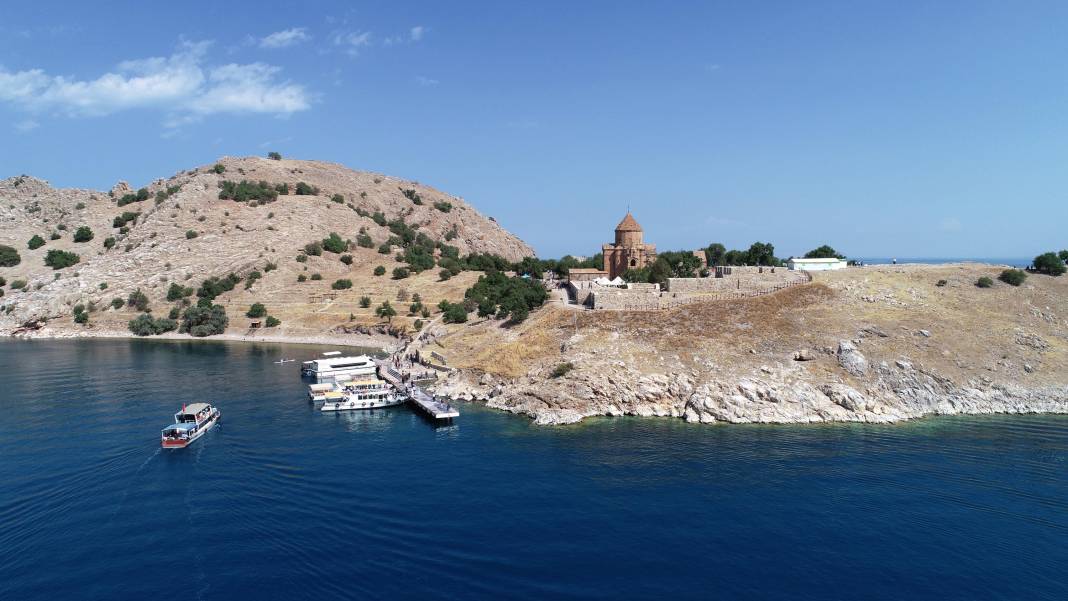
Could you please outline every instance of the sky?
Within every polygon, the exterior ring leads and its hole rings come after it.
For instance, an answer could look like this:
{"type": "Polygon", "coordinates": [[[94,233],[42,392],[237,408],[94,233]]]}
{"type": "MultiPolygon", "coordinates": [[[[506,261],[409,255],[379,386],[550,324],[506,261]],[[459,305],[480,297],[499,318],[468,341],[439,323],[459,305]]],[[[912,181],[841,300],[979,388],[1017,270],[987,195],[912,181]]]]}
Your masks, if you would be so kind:
{"type": "Polygon", "coordinates": [[[756,241],[772,242],[782,258],[828,243],[851,257],[1027,257],[1068,246],[1068,34],[1068,4],[1061,2],[597,2],[91,2],[40,1],[0,5],[0,178],[28,173],[60,187],[107,189],[121,179],[137,186],[226,156],[263,155],[269,151],[417,180],[463,198],[532,245],[542,257],[595,254],[629,208],[660,250],[701,248],[714,241],[741,249],[756,241]]]}

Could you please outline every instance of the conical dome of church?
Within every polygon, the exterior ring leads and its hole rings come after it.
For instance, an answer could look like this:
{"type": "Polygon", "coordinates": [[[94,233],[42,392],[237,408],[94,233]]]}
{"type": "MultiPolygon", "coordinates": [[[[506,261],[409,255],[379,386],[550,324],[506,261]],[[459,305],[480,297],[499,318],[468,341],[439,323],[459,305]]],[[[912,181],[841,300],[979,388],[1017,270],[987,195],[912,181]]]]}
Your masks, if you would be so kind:
{"type": "Polygon", "coordinates": [[[642,228],[634,218],[629,211],[620,223],[619,223],[615,229],[616,232],[643,232],[642,228]]]}

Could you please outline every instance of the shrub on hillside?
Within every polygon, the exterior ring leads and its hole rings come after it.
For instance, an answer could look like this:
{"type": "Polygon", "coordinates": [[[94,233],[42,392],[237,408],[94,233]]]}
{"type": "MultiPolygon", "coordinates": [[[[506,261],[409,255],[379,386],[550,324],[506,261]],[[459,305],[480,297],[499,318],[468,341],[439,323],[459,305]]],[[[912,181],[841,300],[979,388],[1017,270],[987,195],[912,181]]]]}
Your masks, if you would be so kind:
{"type": "Polygon", "coordinates": [[[941,279],[936,282],[936,286],[939,287],[943,287],[947,285],[948,281],[944,279],[941,279]]]}
{"type": "Polygon", "coordinates": [[[303,274],[299,274],[297,278],[297,282],[301,283],[307,281],[307,277],[303,274]]]}
{"type": "Polygon", "coordinates": [[[376,211],[371,216],[372,220],[379,226],[387,226],[387,220],[384,214],[376,211]]]}
{"type": "Polygon", "coordinates": [[[196,292],[197,296],[210,307],[212,301],[218,296],[226,292],[233,290],[237,283],[241,282],[241,278],[232,273],[224,278],[212,277],[204,280],[196,292]]]}
{"type": "Polygon", "coordinates": [[[225,172],[227,168],[223,165],[218,163],[213,166],[212,171],[217,174],[221,174],[225,172]]]}
{"type": "Polygon", "coordinates": [[[185,234],[186,239],[192,239],[197,238],[199,234],[195,230],[189,229],[185,234]]]}
{"type": "Polygon", "coordinates": [[[378,247],[377,252],[380,254],[390,254],[392,247],[388,242],[384,243],[378,247]]]}
{"type": "Polygon", "coordinates": [[[404,279],[409,277],[410,273],[408,269],[402,267],[398,267],[393,270],[392,275],[393,279],[404,279]]]}
{"type": "Polygon", "coordinates": [[[53,249],[48,251],[45,258],[45,264],[55,270],[62,269],[77,264],[80,260],[80,256],[72,252],[53,249]]]}
{"type": "Polygon", "coordinates": [[[302,181],[296,184],[295,191],[295,195],[319,195],[319,189],[306,183],[302,181]]]}
{"type": "Polygon", "coordinates": [[[124,206],[136,202],[141,202],[148,199],[150,195],[147,188],[141,188],[135,193],[128,193],[119,198],[117,202],[117,206],[124,206]]]}
{"type": "Polygon", "coordinates": [[[11,282],[10,288],[14,290],[21,289],[25,289],[27,285],[27,281],[23,279],[16,279],[11,282]]]}
{"type": "Polygon", "coordinates": [[[116,243],[116,237],[109,236],[104,240],[103,245],[105,249],[109,249],[114,247],[116,243]]]}
{"type": "Polygon", "coordinates": [[[990,277],[984,276],[979,278],[976,282],[976,286],[980,288],[989,288],[993,286],[994,282],[990,277]]]}
{"type": "Polygon", "coordinates": [[[375,276],[381,276],[385,274],[386,270],[387,269],[383,266],[380,265],[375,267],[374,272],[373,272],[375,276]]]}
{"type": "Polygon", "coordinates": [[[134,334],[138,336],[147,336],[156,335],[175,330],[178,324],[175,320],[167,318],[161,318],[155,319],[147,314],[142,314],[128,322],[128,329],[134,334]]]}
{"type": "Polygon", "coordinates": [[[321,274],[317,272],[311,275],[310,278],[313,281],[321,281],[323,278],[321,274]]]}
{"type": "Polygon", "coordinates": [[[15,248],[4,245],[0,245],[0,267],[9,267],[17,265],[21,262],[21,257],[15,248]]]}
{"type": "Polygon", "coordinates": [[[80,226],[75,232],[73,239],[74,242],[79,243],[87,242],[93,239],[94,235],[91,229],[87,226],[80,226]]]}
{"type": "Polygon", "coordinates": [[[551,372],[551,378],[559,378],[564,376],[570,372],[574,369],[574,364],[570,362],[566,362],[557,365],[551,372]]]}
{"type": "Polygon", "coordinates": [[[413,189],[402,189],[402,192],[405,197],[410,200],[416,205],[422,205],[423,203],[421,196],[413,189]]]}
{"type": "Polygon", "coordinates": [[[508,277],[497,270],[480,277],[477,283],[465,292],[465,298],[475,302],[476,306],[491,305],[497,308],[495,317],[499,319],[509,318],[512,323],[519,323],[526,319],[530,311],[542,305],[548,297],[548,293],[543,286],[533,280],[516,277],[508,277]]]}
{"type": "Polygon", "coordinates": [[[357,236],[356,241],[358,246],[364,248],[374,248],[374,243],[370,235],[362,233],[357,236]]]}
{"type": "Polygon", "coordinates": [[[271,151],[273,152],[268,152],[267,157],[272,160],[280,160],[282,159],[282,155],[280,153],[271,151]]]}
{"type": "Polygon", "coordinates": [[[117,216],[113,219],[113,227],[118,228],[124,227],[125,225],[134,221],[140,216],[140,212],[125,211],[121,215],[117,216]]]}
{"type": "Polygon", "coordinates": [[[53,231],[50,235],[50,240],[54,241],[57,240],[61,239],[61,235],[57,232],[53,231]]]}
{"type": "Polygon", "coordinates": [[[40,236],[35,234],[28,242],[28,247],[31,251],[41,247],[45,245],[45,240],[40,236]]]}
{"type": "Polygon", "coordinates": [[[372,302],[370,296],[364,296],[360,298],[359,305],[362,308],[369,308],[372,302]]]}
{"type": "Polygon", "coordinates": [[[452,277],[452,272],[448,269],[443,269],[439,271],[439,277],[440,281],[446,281],[452,277]]]}
{"type": "Polygon", "coordinates": [[[268,316],[265,323],[266,327],[271,328],[276,327],[281,324],[281,321],[273,316],[268,316]]]}
{"type": "Polygon", "coordinates": [[[350,254],[345,254],[340,257],[340,261],[345,264],[350,266],[353,262],[353,258],[350,254]]]}
{"type": "Polygon", "coordinates": [[[1013,286],[1019,286],[1026,280],[1027,275],[1024,271],[1016,269],[1006,269],[1001,272],[998,279],[1013,286]]]}
{"type": "Polygon", "coordinates": [[[450,212],[454,206],[452,204],[446,201],[436,201],[433,206],[440,211],[446,213],[450,212]]]}
{"type": "Polygon", "coordinates": [[[203,307],[199,306],[187,308],[182,317],[180,331],[196,337],[202,337],[220,334],[224,333],[229,320],[222,305],[213,305],[209,307],[203,307]]]}
{"type": "Polygon", "coordinates": [[[252,318],[257,318],[265,316],[267,313],[266,307],[261,303],[253,303],[250,307],[248,311],[246,312],[246,316],[252,318]]]}
{"type": "Polygon", "coordinates": [[[340,194],[335,194],[331,196],[331,201],[339,204],[343,204],[344,202],[344,197],[340,194]]]}
{"type": "Polygon", "coordinates": [[[132,292],[128,295],[127,302],[129,305],[134,307],[143,312],[147,312],[149,308],[149,299],[139,288],[132,292]]]}
{"type": "Polygon", "coordinates": [[[315,256],[322,256],[323,247],[322,243],[318,241],[306,244],[304,248],[304,252],[308,255],[315,256]]]}
{"type": "Polygon", "coordinates": [[[338,290],[351,289],[353,285],[351,279],[338,279],[331,286],[334,290],[338,290]]]}
{"type": "Polygon", "coordinates": [[[331,232],[329,236],[321,241],[323,250],[333,253],[339,254],[347,250],[349,244],[335,232],[331,232]]]}
{"type": "Polygon", "coordinates": [[[117,310],[122,308],[125,304],[124,298],[116,297],[112,299],[111,304],[112,307],[117,310]]]}
{"type": "Polygon", "coordinates": [[[247,180],[242,180],[236,183],[229,180],[225,180],[219,183],[220,191],[218,197],[222,199],[229,199],[238,202],[257,201],[261,204],[272,202],[277,199],[278,193],[267,181],[252,182],[247,180]]]}
{"type": "Polygon", "coordinates": [[[168,289],[166,299],[173,302],[192,295],[195,290],[191,287],[184,287],[176,283],[171,283],[168,289]]]}

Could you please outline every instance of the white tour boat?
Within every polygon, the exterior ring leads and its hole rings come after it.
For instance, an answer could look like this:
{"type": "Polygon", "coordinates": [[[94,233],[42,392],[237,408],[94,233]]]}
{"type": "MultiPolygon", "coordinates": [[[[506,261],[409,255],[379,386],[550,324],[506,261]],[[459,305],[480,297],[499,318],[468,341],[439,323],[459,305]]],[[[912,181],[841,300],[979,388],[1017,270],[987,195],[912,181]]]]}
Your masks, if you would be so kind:
{"type": "Polygon", "coordinates": [[[184,448],[193,442],[214,426],[221,417],[220,411],[209,403],[194,403],[189,405],[184,405],[181,411],[174,415],[175,423],[164,428],[161,435],[162,439],[161,443],[163,448],[184,448]]]}
{"type": "Polygon", "coordinates": [[[318,379],[333,378],[340,376],[369,376],[376,373],[376,365],[372,357],[365,355],[358,356],[332,357],[302,362],[302,374],[314,377],[318,379]]]}
{"type": "Polygon", "coordinates": [[[342,390],[343,398],[330,398],[336,391],[326,392],[325,395],[332,395],[325,398],[321,411],[344,411],[383,408],[403,404],[408,398],[394,392],[391,385],[387,382],[376,379],[368,379],[364,380],[355,380],[338,385],[342,390]]]}

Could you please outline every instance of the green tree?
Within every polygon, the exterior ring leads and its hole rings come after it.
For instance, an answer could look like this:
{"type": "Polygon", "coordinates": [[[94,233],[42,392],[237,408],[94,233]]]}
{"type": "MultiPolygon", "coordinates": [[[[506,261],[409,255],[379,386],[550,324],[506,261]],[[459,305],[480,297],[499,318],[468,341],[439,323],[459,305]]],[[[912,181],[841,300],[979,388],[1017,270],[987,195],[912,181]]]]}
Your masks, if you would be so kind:
{"type": "Polygon", "coordinates": [[[332,284],[332,288],[335,290],[351,289],[353,285],[352,281],[349,279],[338,279],[332,284]]]}
{"type": "Polygon", "coordinates": [[[400,267],[394,269],[392,273],[393,279],[404,279],[409,277],[410,273],[407,268],[400,267]]]}
{"type": "Polygon", "coordinates": [[[445,308],[443,312],[443,321],[446,323],[463,323],[467,321],[469,314],[462,303],[449,303],[445,308]]]}
{"type": "Polygon", "coordinates": [[[774,246],[769,243],[754,242],[750,247],[747,253],[748,259],[748,263],[752,265],[765,266],[775,266],[781,263],[774,255],[774,246]]]}
{"type": "Polygon", "coordinates": [[[225,172],[227,168],[223,165],[218,163],[213,166],[212,170],[217,174],[221,174],[225,172]]]}
{"type": "Polygon", "coordinates": [[[208,307],[197,306],[188,308],[183,315],[180,330],[184,333],[188,333],[196,337],[204,337],[224,333],[229,321],[224,307],[220,305],[212,305],[208,307]]]}
{"type": "Polygon", "coordinates": [[[268,316],[265,323],[266,327],[271,328],[279,326],[282,321],[273,316],[268,316]]]}
{"type": "Polygon", "coordinates": [[[248,310],[245,315],[250,318],[259,318],[265,316],[267,313],[266,307],[261,303],[253,303],[248,310]]]}
{"type": "Polygon", "coordinates": [[[982,288],[988,288],[992,287],[994,283],[992,279],[986,276],[981,276],[976,282],[976,286],[982,288]]]}
{"type": "Polygon", "coordinates": [[[45,240],[41,236],[34,234],[36,235],[32,236],[28,243],[28,247],[31,251],[41,247],[45,245],[45,240]]]}
{"type": "Polygon", "coordinates": [[[705,250],[707,265],[711,266],[724,265],[725,261],[726,249],[724,245],[720,243],[711,243],[705,250]]]}
{"type": "Polygon", "coordinates": [[[267,157],[272,160],[280,160],[282,159],[282,155],[280,153],[271,151],[273,152],[267,152],[267,157]]]}
{"type": "Polygon", "coordinates": [[[377,307],[375,312],[378,317],[386,319],[387,321],[391,323],[392,317],[396,316],[396,310],[391,306],[390,301],[386,300],[378,307],[377,307]]]}
{"type": "Polygon", "coordinates": [[[1059,258],[1063,261],[1067,263],[1068,263],[1068,250],[1061,250],[1058,254],[1059,258]]]}
{"type": "Polygon", "coordinates": [[[1065,264],[1065,261],[1061,260],[1057,253],[1052,252],[1048,252],[1038,256],[1034,260],[1034,267],[1039,272],[1054,276],[1059,276],[1065,273],[1068,269],[1065,264]]]}
{"type": "Polygon", "coordinates": [[[838,253],[835,249],[828,245],[823,245],[807,252],[804,256],[804,258],[830,258],[845,259],[845,256],[838,253]]]}
{"type": "Polygon", "coordinates": [[[375,267],[374,272],[373,272],[375,276],[381,276],[385,274],[386,270],[387,269],[383,266],[380,265],[375,267]]]}

